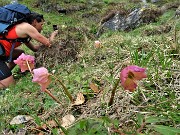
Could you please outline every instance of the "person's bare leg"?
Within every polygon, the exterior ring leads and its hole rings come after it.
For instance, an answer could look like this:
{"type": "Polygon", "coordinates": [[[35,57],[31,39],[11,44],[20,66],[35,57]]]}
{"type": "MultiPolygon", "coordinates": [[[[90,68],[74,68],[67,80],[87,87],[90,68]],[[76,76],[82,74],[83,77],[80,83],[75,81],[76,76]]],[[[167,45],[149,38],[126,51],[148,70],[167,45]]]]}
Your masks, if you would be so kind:
{"type": "Polygon", "coordinates": [[[15,81],[12,75],[11,76],[5,79],[1,80],[0,81],[0,88],[6,88],[10,86],[11,85],[15,84],[15,81]]]}
{"type": "MultiPolygon", "coordinates": [[[[18,58],[23,52],[24,54],[24,51],[20,49],[14,49],[13,52],[12,59],[14,60],[18,58]]],[[[16,65],[13,61],[9,63],[8,62],[8,66],[11,71],[16,65]]]]}

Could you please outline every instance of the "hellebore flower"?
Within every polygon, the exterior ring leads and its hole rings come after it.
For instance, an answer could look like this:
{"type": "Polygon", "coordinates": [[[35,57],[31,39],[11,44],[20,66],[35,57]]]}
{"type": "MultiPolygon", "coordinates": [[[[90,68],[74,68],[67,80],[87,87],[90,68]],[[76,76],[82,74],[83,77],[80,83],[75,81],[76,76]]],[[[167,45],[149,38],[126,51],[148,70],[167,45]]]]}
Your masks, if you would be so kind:
{"type": "Polygon", "coordinates": [[[96,48],[100,48],[102,46],[100,40],[99,42],[98,40],[94,42],[94,47],[96,48]]]}
{"type": "Polygon", "coordinates": [[[28,55],[26,55],[23,53],[15,60],[14,61],[15,64],[19,65],[19,66],[21,70],[21,72],[25,72],[26,70],[30,70],[31,71],[34,67],[34,62],[35,64],[34,60],[34,56],[28,55]]]}
{"type": "Polygon", "coordinates": [[[147,77],[146,72],[145,74],[146,69],[144,68],[139,67],[135,65],[130,65],[132,66],[129,66],[123,69],[120,74],[121,83],[124,89],[127,90],[128,90],[132,92],[136,89],[137,85],[137,81],[147,77]]]}
{"type": "Polygon", "coordinates": [[[32,82],[36,82],[37,83],[41,86],[41,89],[44,93],[46,89],[49,85],[50,83],[50,81],[49,74],[47,69],[43,67],[36,69],[33,70],[33,77],[32,82]]]}

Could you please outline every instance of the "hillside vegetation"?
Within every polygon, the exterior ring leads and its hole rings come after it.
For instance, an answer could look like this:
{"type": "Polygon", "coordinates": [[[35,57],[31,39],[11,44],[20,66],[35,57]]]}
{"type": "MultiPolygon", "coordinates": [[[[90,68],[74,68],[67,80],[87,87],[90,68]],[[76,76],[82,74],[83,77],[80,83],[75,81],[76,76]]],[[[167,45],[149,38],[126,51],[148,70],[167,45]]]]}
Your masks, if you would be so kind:
{"type": "MultiPolygon", "coordinates": [[[[60,104],[54,100],[46,93],[41,91],[39,85],[32,82],[32,75],[28,72],[20,74],[18,65],[12,72],[16,80],[16,85],[4,90],[0,90],[0,130],[1,134],[16,134],[21,135],[25,134],[52,135],[116,135],[179,135],[180,131],[180,51],[180,15],[176,14],[180,3],[176,0],[160,0],[156,3],[147,2],[147,6],[148,10],[144,10],[144,3],[138,0],[53,0],[30,0],[20,1],[18,2],[26,5],[33,11],[43,14],[45,19],[44,28],[42,34],[48,37],[53,30],[53,25],[57,25],[59,33],[51,48],[40,47],[40,51],[34,54],[24,46],[26,53],[36,57],[36,68],[43,67],[47,68],[51,75],[51,83],[47,89],[59,100],[60,104]],[[137,8],[143,8],[142,11],[147,11],[142,15],[143,21],[137,26],[127,30],[114,30],[103,27],[103,23],[112,18],[117,12],[126,17],[137,8]],[[136,65],[140,67],[146,68],[147,78],[138,82],[138,86],[134,92],[127,91],[122,87],[120,82],[118,82],[121,70],[130,65],[136,65]],[[113,104],[109,106],[109,101],[111,97],[111,92],[116,87],[113,104]],[[70,100],[69,96],[78,101],[77,105],[70,100]],[[12,119],[17,116],[22,116],[14,121],[12,125],[12,119]],[[96,46],[94,41],[98,41],[102,44],[96,46]],[[68,90],[69,94],[65,91],[68,90]]],[[[8,1],[3,1],[2,5],[8,4],[8,1]]]]}

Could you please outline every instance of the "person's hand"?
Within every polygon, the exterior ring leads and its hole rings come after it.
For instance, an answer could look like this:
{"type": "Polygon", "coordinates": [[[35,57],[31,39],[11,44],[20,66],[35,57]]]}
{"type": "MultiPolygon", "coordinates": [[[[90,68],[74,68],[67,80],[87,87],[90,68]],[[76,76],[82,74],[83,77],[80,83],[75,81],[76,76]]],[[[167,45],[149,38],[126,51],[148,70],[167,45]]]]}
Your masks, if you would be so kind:
{"type": "Polygon", "coordinates": [[[53,41],[55,36],[58,34],[58,30],[56,30],[52,32],[50,38],[49,39],[51,43],[53,41]]]}
{"type": "Polygon", "coordinates": [[[55,37],[58,33],[58,30],[56,30],[52,32],[51,36],[55,37]]]}

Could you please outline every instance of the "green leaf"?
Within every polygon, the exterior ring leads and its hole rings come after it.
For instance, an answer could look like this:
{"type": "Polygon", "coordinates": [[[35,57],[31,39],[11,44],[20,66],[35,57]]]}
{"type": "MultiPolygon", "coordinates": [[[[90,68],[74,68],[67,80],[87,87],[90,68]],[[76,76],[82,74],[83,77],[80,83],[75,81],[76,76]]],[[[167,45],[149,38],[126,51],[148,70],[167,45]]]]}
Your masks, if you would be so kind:
{"type": "Polygon", "coordinates": [[[180,129],[177,129],[173,127],[171,127],[160,125],[153,125],[154,129],[155,130],[160,133],[164,135],[177,135],[179,133],[180,135],[180,129]]]}
{"type": "Polygon", "coordinates": [[[83,120],[79,122],[79,126],[82,130],[83,129],[86,127],[87,123],[87,121],[85,120],[83,120]]]}
{"type": "Polygon", "coordinates": [[[58,129],[56,127],[55,129],[51,129],[53,130],[51,131],[53,135],[58,135],[59,133],[58,134],[58,129]]]}
{"type": "Polygon", "coordinates": [[[145,123],[155,123],[159,122],[170,121],[166,118],[154,117],[150,117],[146,118],[146,119],[145,123]]]}
{"type": "Polygon", "coordinates": [[[80,78],[81,77],[77,76],[73,79],[76,80],[79,84],[81,82],[80,79],[80,78]]]}
{"type": "Polygon", "coordinates": [[[138,124],[141,125],[142,125],[144,117],[142,114],[138,113],[137,112],[137,116],[138,124]]]}

